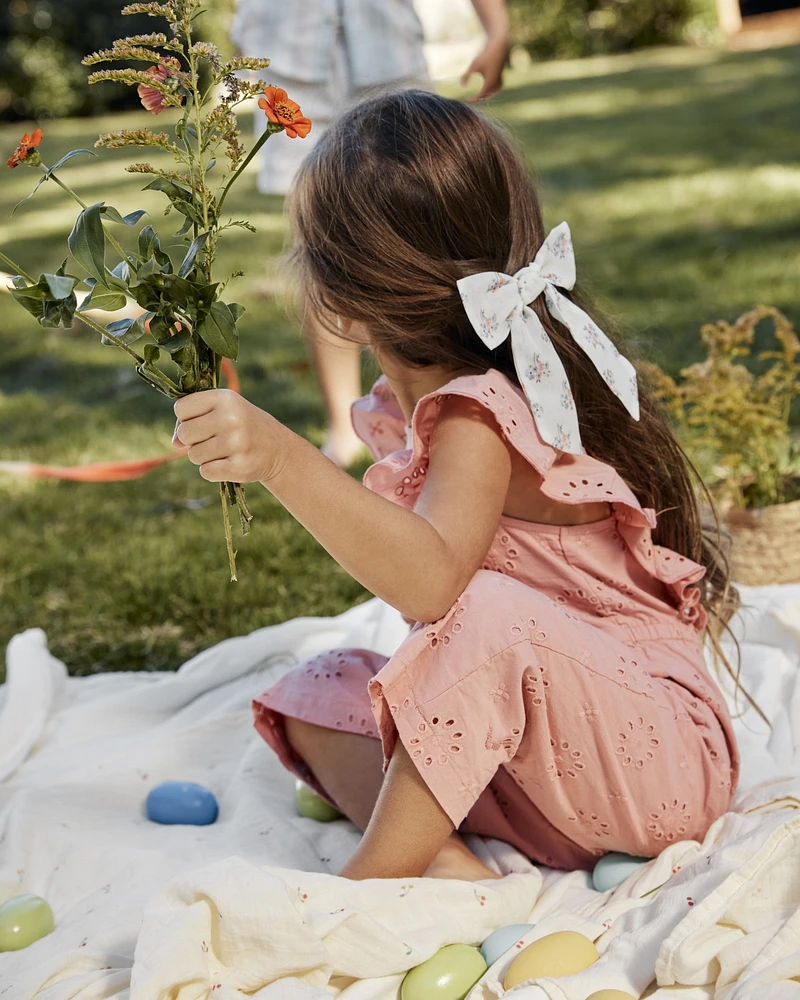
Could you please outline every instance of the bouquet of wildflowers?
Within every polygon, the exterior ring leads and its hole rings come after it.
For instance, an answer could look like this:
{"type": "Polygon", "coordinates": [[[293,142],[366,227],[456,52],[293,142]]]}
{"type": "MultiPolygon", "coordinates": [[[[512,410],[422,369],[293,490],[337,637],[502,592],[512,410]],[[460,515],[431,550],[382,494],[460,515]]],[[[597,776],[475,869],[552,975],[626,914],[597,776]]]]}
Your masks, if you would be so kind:
{"type": "MultiPolygon", "coordinates": [[[[307,136],[312,124],[281,89],[241,80],[236,74],[244,70],[257,72],[269,66],[269,59],[238,57],[223,62],[215,45],[195,38],[195,22],[203,12],[202,0],[168,0],[164,2],[133,3],[123,9],[123,14],[145,14],[168,21],[168,31],[127,37],[83,59],[86,66],[114,62],[150,64],[144,69],[116,68],[92,72],[90,83],[109,80],[137,87],[143,106],[155,116],[174,108],[180,116],[171,133],[146,129],[124,129],[99,136],[95,147],[151,147],[172,154],[174,170],[139,161],[125,168],[129,172],[153,177],[144,189],[162,192],[181,224],[174,236],[184,244],[179,262],[172,257],[150,224],[140,227],[135,251],[124,250],[114,233],[115,226],[138,227],[145,211],[124,215],[104,201],[86,205],[56,172],[73,157],[95,154],[85,149],[72,150],[50,167],[43,162],[40,151],[41,129],[25,135],[6,165],[12,169],[21,164],[40,169],[42,175],[28,200],[44,182],[54,182],[79,204],[81,210],[67,240],[70,256],[56,271],[33,278],[0,252],[0,260],[13,271],[11,295],[44,327],[71,327],[76,317],[102,335],[102,342],[122,349],[134,360],[138,374],[154,388],[173,399],[197,391],[218,387],[222,359],[236,360],[239,346],[237,323],[245,307],[222,298],[228,282],[242,272],[217,280],[211,274],[220,238],[231,226],[256,231],[247,221],[226,219],[222,212],[230,188],[269,136],[283,130],[292,138],[307,136]],[[258,104],[268,119],[266,130],[247,154],[242,145],[234,110],[241,102],[261,94],[258,104]],[[101,324],[89,310],[114,311],[123,308],[130,297],[143,309],[141,315],[101,324]],[[79,307],[75,288],[82,285],[90,290],[79,307]],[[77,265],[80,275],[71,274],[67,266],[77,265]],[[133,347],[144,338],[141,354],[133,347]]],[[[243,533],[247,534],[252,517],[240,483],[220,483],[227,549],[232,579],[237,579],[228,506],[237,507],[243,533]]]]}

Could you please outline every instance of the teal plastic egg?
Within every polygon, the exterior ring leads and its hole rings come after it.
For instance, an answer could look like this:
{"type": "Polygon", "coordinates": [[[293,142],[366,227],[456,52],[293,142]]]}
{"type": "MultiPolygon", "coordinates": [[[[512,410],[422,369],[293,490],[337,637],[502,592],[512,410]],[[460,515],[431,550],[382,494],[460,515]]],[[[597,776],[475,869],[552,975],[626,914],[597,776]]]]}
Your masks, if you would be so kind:
{"type": "Polygon", "coordinates": [[[189,782],[164,782],[151,790],[146,801],[146,812],[148,819],[159,824],[172,825],[209,825],[216,821],[219,810],[216,798],[209,790],[200,785],[189,782]]]}
{"type": "Polygon", "coordinates": [[[0,907],[0,952],[20,950],[51,933],[55,928],[54,916],[50,905],[41,897],[30,894],[25,894],[10,899],[0,907]]]}
{"type": "Polygon", "coordinates": [[[295,807],[300,816],[322,822],[329,822],[341,818],[341,813],[333,806],[326,801],[301,780],[297,780],[295,788],[295,807]]]}
{"type": "Polygon", "coordinates": [[[425,962],[409,971],[402,983],[399,1000],[464,1000],[467,994],[487,970],[487,964],[480,952],[476,948],[463,944],[452,944],[443,948],[425,962]]]}
{"type": "Polygon", "coordinates": [[[519,941],[535,925],[529,924],[512,924],[498,929],[488,936],[481,946],[480,951],[488,966],[491,966],[519,941]]]}
{"type": "Polygon", "coordinates": [[[592,880],[594,888],[600,892],[604,892],[618,885],[651,859],[631,856],[623,853],[611,852],[600,858],[593,871],[592,880]]]}

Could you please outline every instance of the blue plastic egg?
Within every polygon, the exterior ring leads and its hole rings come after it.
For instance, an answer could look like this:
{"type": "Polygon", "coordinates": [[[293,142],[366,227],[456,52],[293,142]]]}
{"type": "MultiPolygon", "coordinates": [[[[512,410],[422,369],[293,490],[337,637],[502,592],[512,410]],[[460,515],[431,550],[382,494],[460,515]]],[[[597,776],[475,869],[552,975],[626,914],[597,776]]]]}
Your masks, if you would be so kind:
{"type": "Polygon", "coordinates": [[[216,798],[209,790],[195,783],[173,781],[163,783],[152,789],[146,800],[146,815],[151,821],[162,824],[207,825],[214,823],[217,818],[219,810],[216,798]]]}
{"type": "Polygon", "coordinates": [[[652,859],[631,856],[623,853],[611,852],[600,858],[593,871],[592,880],[594,888],[600,892],[604,892],[618,885],[652,859]]]}
{"type": "Polygon", "coordinates": [[[529,924],[514,924],[502,927],[490,934],[481,946],[480,951],[488,966],[492,965],[520,940],[535,925],[529,924]]]}

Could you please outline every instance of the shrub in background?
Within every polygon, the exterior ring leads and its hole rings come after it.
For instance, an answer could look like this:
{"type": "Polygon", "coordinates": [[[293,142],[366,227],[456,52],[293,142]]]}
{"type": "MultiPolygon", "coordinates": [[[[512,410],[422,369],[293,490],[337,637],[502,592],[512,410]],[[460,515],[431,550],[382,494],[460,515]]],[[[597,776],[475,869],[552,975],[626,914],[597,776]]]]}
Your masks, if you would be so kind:
{"type": "MultiPolygon", "coordinates": [[[[0,120],[43,119],[71,115],[89,115],[120,108],[140,106],[135,91],[120,93],[119,88],[104,84],[88,87],[86,69],[79,63],[87,53],[109,47],[114,39],[126,34],[146,33],[152,30],[152,20],[146,16],[123,17],[121,10],[124,0],[12,0],[0,4],[0,120]]],[[[216,41],[226,57],[227,22],[234,0],[211,0],[208,11],[197,24],[201,37],[216,41]]]]}
{"type": "Polygon", "coordinates": [[[538,59],[567,58],[623,52],[647,46],[682,43],[709,44],[715,40],[717,33],[717,18],[714,0],[510,0],[514,38],[538,59]]]}

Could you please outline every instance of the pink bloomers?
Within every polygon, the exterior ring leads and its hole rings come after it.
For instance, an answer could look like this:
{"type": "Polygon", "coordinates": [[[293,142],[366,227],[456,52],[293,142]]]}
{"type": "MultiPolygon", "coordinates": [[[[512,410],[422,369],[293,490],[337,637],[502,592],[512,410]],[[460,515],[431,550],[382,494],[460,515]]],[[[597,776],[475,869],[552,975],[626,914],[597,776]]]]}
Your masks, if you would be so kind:
{"type": "Polygon", "coordinates": [[[705,666],[700,639],[705,620],[696,584],[705,570],[681,555],[653,544],[654,511],[643,509],[615,470],[589,457],[558,452],[540,440],[524,395],[505,376],[493,370],[484,375],[459,378],[417,403],[407,449],[402,414],[383,379],[353,409],[354,426],[379,460],[366,472],[366,486],[411,509],[425,476],[431,431],[444,398],[453,393],[477,400],[490,411],[505,439],[540,473],[544,494],[567,505],[601,501],[611,504],[611,517],[580,526],[551,526],[503,517],[484,564],[450,611],[435,624],[416,624],[391,659],[367,650],[334,650],[296,667],[254,702],[256,728],[288,768],[325,794],[285,739],[284,716],[381,740],[387,761],[398,738],[456,828],[505,840],[538,862],[561,868],[591,868],[597,856],[612,850],[652,857],[674,840],[699,839],[730,804],[738,776],[738,756],[727,710],[705,666]]]}

